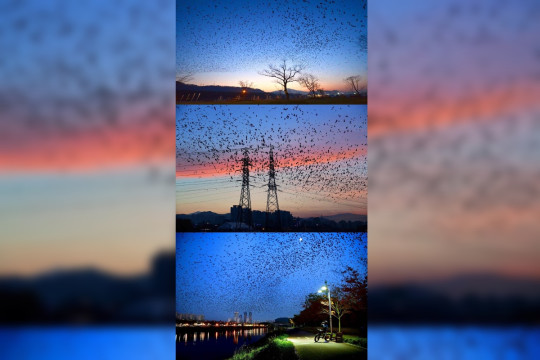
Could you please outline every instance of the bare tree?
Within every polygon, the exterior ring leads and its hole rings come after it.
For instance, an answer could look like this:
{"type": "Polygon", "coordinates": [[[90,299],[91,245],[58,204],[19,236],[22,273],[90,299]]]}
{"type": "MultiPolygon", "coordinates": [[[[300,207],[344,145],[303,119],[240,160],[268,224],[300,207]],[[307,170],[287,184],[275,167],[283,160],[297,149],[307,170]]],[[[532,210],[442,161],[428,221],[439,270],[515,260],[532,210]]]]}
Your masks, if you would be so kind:
{"type": "Polygon", "coordinates": [[[276,78],[275,82],[282,86],[287,99],[289,101],[289,95],[287,87],[289,83],[299,80],[295,77],[300,74],[304,67],[303,65],[294,65],[288,68],[285,58],[280,65],[276,65],[270,64],[269,67],[258,74],[272,78],[276,78]]]}
{"type": "Polygon", "coordinates": [[[359,94],[361,90],[365,90],[365,82],[363,78],[359,75],[354,75],[356,76],[350,76],[343,80],[352,88],[350,89],[356,93],[354,94],[359,94]]]}
{"type": "Polygon", "coordinates": [[[303,74],[303,75],[299,77],[298,82],[303,86],[308,89],[309,92],[312,97],[315,97],[316,92],[320,85],[319,83],[319,79],[315,76],[311,74],[303,74]]]}
{"type": "Polygon", "coordinates": [[[186,83],[193,80],[193,74],[191,73],[185,73],[183,74],[177,74],[176,76],[176,80],[177,82],[186,83]]]}
{"type": "Polygon", "coordinates": [[[246,94],[247,93],[247,89],[252,87],[253,83],[246,80],[246,81],[240,80],[239,83],[242,89],[242,94],[246,94]]]}
{"type": "Polygon", "coordinates": [[[253,86],[253,82],[245,81],[241,80],[240,79],[239,84],[243,89],[251,88],[253,86]]]}

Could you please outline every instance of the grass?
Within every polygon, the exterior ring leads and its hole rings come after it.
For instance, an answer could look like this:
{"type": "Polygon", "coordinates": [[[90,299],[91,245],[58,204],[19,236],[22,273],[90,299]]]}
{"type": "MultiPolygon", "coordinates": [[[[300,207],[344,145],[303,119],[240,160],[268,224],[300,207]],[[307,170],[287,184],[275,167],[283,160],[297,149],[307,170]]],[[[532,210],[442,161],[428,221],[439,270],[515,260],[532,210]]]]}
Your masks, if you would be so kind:
{"type": "Polygon", "coordinates": [[[272,359],[281,360],[297,360],[298,358],[295,352],[293,343],[287,340],[288,334],[283,334],[277,336],[268,338],[264,344],[254,348],[248,347],[241,347],[230,360],[274,360],[272,359]]]}
{"type": "Polygon", "coordinates": [[[343,338],[344,342],[354,345],[360,346],[361,347],[367,349],[367,338],[363,338],[355,335],[343,335],[343,338]]]}

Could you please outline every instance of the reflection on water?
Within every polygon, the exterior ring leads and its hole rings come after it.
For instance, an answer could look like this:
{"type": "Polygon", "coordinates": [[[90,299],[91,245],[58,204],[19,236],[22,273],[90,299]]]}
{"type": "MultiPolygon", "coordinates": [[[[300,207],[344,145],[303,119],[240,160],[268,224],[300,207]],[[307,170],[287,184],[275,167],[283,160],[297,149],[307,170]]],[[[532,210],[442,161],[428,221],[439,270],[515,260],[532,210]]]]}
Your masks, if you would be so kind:
{"type": "Polygon", "coordinates": [[[267,328],[250,328],[252,329],[216,330],[216,329],[200,331],[187,330],[177,329],[177,359],[224,359],[232,356],[235,350],[244,345],[248,345],[253,343],[264,337],[267,333],[267,328]]]}

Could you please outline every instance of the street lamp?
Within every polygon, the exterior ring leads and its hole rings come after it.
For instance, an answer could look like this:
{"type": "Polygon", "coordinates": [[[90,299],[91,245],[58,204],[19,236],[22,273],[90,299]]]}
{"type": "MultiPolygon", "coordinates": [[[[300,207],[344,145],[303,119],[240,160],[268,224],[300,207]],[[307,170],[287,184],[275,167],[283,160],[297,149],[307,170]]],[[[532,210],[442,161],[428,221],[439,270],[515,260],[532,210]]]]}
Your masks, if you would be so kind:
{"type": "Polygon", "coordinates": [[[331,299],[330,290],[328,285],[326,281],[325,280],[325,285],[320,288],[322,289],[318,290],[318,293],[321,293],[326,292],[328,295],[329,306],[330,328],[331,338],[333,333],[332,322],[332,316],[331,303],[331,299]]]}

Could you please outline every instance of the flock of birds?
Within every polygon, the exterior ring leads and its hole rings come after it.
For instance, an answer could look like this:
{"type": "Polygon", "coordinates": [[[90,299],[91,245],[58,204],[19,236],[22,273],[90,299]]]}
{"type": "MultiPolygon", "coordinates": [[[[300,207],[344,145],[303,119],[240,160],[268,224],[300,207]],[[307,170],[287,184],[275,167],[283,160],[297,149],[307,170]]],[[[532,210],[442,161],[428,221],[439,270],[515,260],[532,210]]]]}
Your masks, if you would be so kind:
{"type": "Polygon", "coordinates": [[[208,234],[178,233],[177,238],[177,268],[176,287],[177,311],[181,312],[210,314],[215,313],[231,314],[235,311],[242,310],[253,311],[260,319],[261,314],[272,314],[275,318],[301,312],[303,301],[308,294],[315,292],[327,281],[333,286],[338,286],[343,280],[342,272],[349,266],[365,275],[367,270],[367,233],[256,233],[220,233],[208,234]],[[217,273],[220,280],[215,282],[217,273]]]}
{"type": "Polygon", "coordinates": [[[210,106],[178,106],[176,130],[177,160],[177,179],[185,179],[177,190],[179,202],[211,197],[222,199],[228,189],[231,206],[238,201],[241,187],[242,161],[247,151],[250,161],[250,185],[256,190],[267,191],[270,147],[274,154],[279,198],[284,198],[300,207],[306,199],[321,201],[321,205],[334,205],[342,207],[343,212],[357,212],[365,209],[365,200],[367,192],[367,115],[365,106],[282,106],[255,107],[249,106],[210,106]]]}
{"type": "Polygon", "coordinates": [[[257,64],[267,65],[269,61],[277,61],[284,57],[317,66],[323,63],[328,67],[327,59],[346,51],[354,62],[367,53],[367,0],[357,1],[323,0],[311,1],[305,0],[292,3],[273,0],[268,1],[220,1],[193,3],[182,2],[177,4],[177,68],[187,73],[217,72],[246,70],[257,64]]]}

